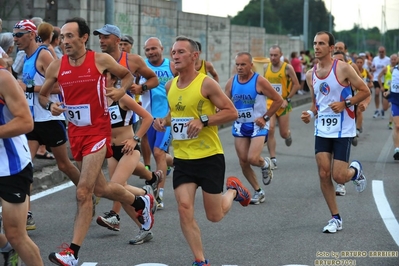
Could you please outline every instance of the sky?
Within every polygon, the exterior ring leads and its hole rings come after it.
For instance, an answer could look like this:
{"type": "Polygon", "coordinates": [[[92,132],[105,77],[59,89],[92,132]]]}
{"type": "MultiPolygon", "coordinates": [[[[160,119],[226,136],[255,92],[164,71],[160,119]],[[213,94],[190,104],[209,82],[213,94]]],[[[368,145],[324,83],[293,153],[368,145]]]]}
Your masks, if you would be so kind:
{"type": "MultiPolygon", "coordinates": [[[[331,6],[332,14],[335,18],[335,31],[349,30],[352,29],[355,23],[366,29],[376,27],[380,29],[385,27],[385,30],[395,29],[399,29],[399,19],[397,18],[399,13],[399,0],[324,0],[327,9],[329,12],[331,6]],[[385,22],[383,25],[382,14],[382,8],[385,4],[386,8],[385,17],[385,22]],[[381,26],[386,24],[386,26],[381,26]]],[[[182,7],[184,12],[193,13],[206,14],[214,16],[226,17],[229,15],[234,16],[246,6],[251,0],[183,0],[183,4],[182,7]]]]}

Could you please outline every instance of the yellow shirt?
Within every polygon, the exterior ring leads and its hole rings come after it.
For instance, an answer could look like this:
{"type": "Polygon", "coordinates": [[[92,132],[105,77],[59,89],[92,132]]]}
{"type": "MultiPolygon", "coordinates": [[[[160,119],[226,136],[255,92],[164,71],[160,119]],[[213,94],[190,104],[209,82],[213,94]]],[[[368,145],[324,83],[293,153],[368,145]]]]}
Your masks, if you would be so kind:
{"type": "Polygon", "coordinates": [[[285,71],[286,69],[287,64],[285,61],[277,72],[273,72],[271,68],[273,64],[268,64],[264,77],[270,82],[272,86],[279,94],[284,100],[289,95],[290,85],[290,81],[289,76],[288,78],[285,71]]]}
{"type": "Polygon", "coordinates": [[[384,86],[383,84],[384,89],[390,89],[392,77],[391,65],[387,65],[386,68],[386,73],[384,77],[384,86]]]}
{"type": "Polygon", "coordinates": [[[174,148],[174,157],[181,159],[199,159],[218,154],[223,154],[222,146],[218,134],[218,126],[211,126],[203,127],[197,138],[189,139],[186,136],[187,127],[183,125],[193,119],[199,119],[201,115],[205,114],[209,116],[215,114],[215,107],[213,103],[202,95],[201,92],[202,83],[207,76],[205,74],[199,73],[195,79],[185,88],[177,88],[177,82],[179,77],[175,77],[172,81],[168,94],[168,100],[170,108],[171,118],[171,129],[173,137],[172,144],[174,148]]]}
{"type": "Polygon", "coordinates": [[[206,61],[204,60],[202,60],[200,69],[198,70],[197,71],[206,75],[207,75],[206,65],[206,61]]]}

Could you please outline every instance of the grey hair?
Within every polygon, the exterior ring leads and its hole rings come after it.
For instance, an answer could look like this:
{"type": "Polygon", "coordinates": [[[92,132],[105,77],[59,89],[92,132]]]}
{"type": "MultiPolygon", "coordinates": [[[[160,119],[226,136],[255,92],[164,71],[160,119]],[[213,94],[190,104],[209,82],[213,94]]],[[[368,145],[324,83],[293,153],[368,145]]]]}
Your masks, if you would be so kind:
{"type": "Polygon", "coordinates": [[[176,37],[175,42],[179,41],[185,41],[189,42],[191,47],[192,51],[199,51],[199,48],[197,44],[194,40],[184,36],[180,36],[176,37]]]}
{"type": "Polygon", "coordinates": [[[12,33],[8,32],[3,32],[5,33],[0,33],[0,47],[2,47],[4,51],[6,51],[7,52],[9,48],[14,46],[14,41],[12,33]]]}
{"type": "Polygon", "coordinates": [[[40,17],[33,17],[30,19],[36,26],[37,27],[42,23],[44,22],[42,18],[40,17]]]}
{"type": "Polygon", "coordinates": [[[248,57],[251,63],[253,60],[252,55],[248,52],[240,52],[238,53],[237,53],[236,57],[238,57],[244,55],[248,56],[248,57]]]}

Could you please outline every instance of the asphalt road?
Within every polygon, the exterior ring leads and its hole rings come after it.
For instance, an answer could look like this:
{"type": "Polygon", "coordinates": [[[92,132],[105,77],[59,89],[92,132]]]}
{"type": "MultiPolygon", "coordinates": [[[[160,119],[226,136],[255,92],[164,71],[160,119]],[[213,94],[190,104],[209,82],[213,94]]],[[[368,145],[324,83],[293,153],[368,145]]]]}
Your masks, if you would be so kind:
{"type": "MultiPolygon", "coordinates": [[[[330,218],[330,214],[320,190],[314,154],[313,124],[305,125],[300,119],[301,110],[308,110],[309,104],[295,108],[291,115],[291,125],[293,142],[291,147],[286,147],[283,139],[277,136],[278,168],[274,173],[274,178],[269,186],[264,186],[266,193],[266,202],[257,206],[251,205],[245,208],[234,202],[232,209],[220,223],[212,223],[207,221],[202,205],[201,189],[197,190],[196,209],[196,218],[202,231],[203,242],[206,256],[213,266],[228,265],[253,266],[310,265],[370,265],[395,266],[399,265],[399,224],[399,162],[393,160],[392,131],[387,129],[388,119],[372,119],[373,107],[365,112],[364,131],[360,137],[358,147],[352,147],[351,158],[358,160],[362,163],[369,185],[363,193],[357,193],[353,184],[347,183],[347,196],[337,198],[343,223],[343,230],[333,234],[323,234],[322,229],[330,218]]],[[[97,225],[94,219],[80,253],[79,265],[136,265],[146,263],[161,263],[171,266],[191,265],[193,258],[180,229],[176,204],[173,193],[171,178],[168,176],[165,193],[165,209],[157,212],[155,216],[154,239],[147,243],[137,246],[128,245],[128,241],[136,235],[138,228],[131,222],[126,214],[121,213],[121,232],[110,231],[97,225]]],[[[32,209],[37,226],[37,230],[29,232],[30,237],[39,245],[45,265],[52,265],[47,258],[49,253],[55,251],[63,242],[70,243],[72,236],[73,224],[76,207],[74,186],[32,201],[32,209]]],[[[241,172],[235,152],[233,141],[229,127],[220,131],[226,158],[227,176],[237,176],[248,185],[241,172]]],[[[110,210],[112,202],[102,198],[97,208],[97,215],[110,210]]],[[[136,177],[132,177],[129,183],[140,186],[144,183],[136,177]]],[[[268,155],[266,147],[262,155],[268,155]]]]}

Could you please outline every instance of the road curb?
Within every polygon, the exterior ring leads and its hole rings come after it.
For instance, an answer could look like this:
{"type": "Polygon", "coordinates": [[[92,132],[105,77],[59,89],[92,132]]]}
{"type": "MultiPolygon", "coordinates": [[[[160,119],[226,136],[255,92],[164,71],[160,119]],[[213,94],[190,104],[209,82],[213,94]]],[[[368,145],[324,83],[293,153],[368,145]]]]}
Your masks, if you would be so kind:
{"type": "MultiPolygon", "coordinates": [[[[56,164],[55,160],[42,160],[46,162],[44,163],[38,160],[34,160],[34,171],[32,189],[32,194],[33,194],[69,181],[69,178],[62,172],[58,168],[56,164]]],[[[293,108],[311,102],[310,94],[304,95],[297,95],[292,99],[291,104],[293,108]]],[[[230,123],[219,126],[220,128],[224,128],[228,127],[232,124],[230,123]]]]}

